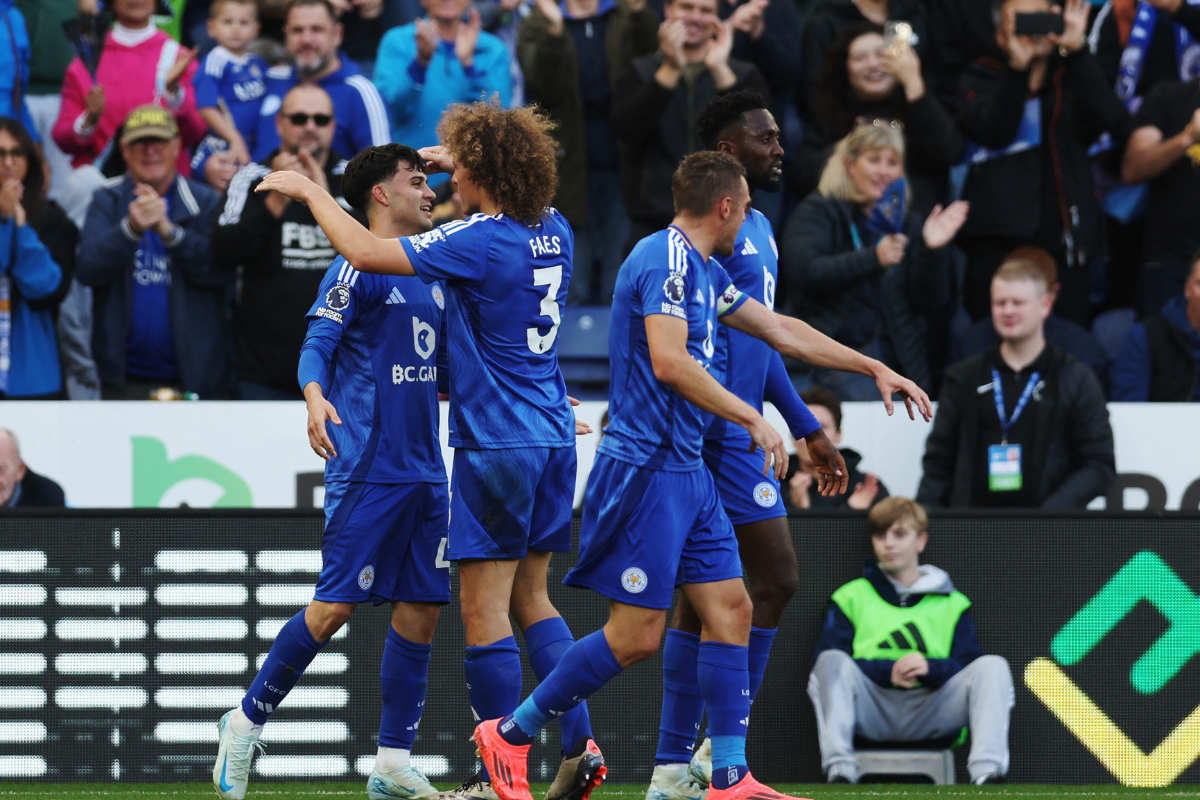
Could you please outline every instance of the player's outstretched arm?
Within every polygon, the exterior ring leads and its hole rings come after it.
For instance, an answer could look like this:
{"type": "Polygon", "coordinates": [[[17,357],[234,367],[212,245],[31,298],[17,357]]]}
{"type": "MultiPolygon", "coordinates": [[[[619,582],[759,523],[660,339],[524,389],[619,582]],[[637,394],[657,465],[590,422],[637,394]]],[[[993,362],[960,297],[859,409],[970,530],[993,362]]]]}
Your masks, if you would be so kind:
{"type": "Polygon", "coordinates": [[[292,199],[306,204],[335,249],[357,270],[362,272],[404,275],[416,275],[411,263],[398,239],[382,239],[374,235],[343,209],[331,195],[308,178],[293,171],[279,171],[266,176],[256,188],[256,192],[276,191],[292,199]]]}
{"type": "Polygon", "coordinates": [[[768,474],[773,456],[776,476],[781,480],[785,477],[788,459],[781,436],[762,416],[749,405],[727,390],[704,369],[687,351],[688,328],[685,320],[662,314],[653,314],[645,317],[648,346],[655,377],[693,405],[746,428],[753,441],[751,448],[762,447],[767,455],[763,475],[768,474]]]}
{"type": "Polygon", "coordinates": [[[336,456],[336,452],[328,435],[326,426],[328,422],[341,426],[342,422],[335,408],[323,395],[322,387],[315,381],[311,381],[304,387],[303,391],[308,411],[308,434],[311,447],[318,456],[327,461],[336,456]]]}
{"type": "Polygon", "coordinates": [[[901,394],[911,419],[918,413],[928,422],[933,415],[931,402],[925,392],[912,381],[901,376],[883,364],[835,341],[801,321],[772,311],[751,297],[735,311],[720,318],[721,322],[765,341],[781,353],[821,368],[833,369],[871,376],[876,382],[889,415],[893,414],[892,394],[901,394]]]}

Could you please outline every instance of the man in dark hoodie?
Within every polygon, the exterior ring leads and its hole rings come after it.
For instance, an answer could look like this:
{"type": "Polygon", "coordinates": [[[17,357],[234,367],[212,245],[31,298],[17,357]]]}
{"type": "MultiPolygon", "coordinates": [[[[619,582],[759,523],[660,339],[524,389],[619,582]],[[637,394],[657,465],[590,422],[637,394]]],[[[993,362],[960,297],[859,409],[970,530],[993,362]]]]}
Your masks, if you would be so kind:
{"type": "Polygon", "coordinates": [[[875,474],[862,472],[859,467],[864,457],[851,448],[842,448],[842,412],[841,401],[833,391],[818,385],[802,393],[801,398],[810,409],[833,444],[838,446],[846,465],[851,492],[824,497],[818,490],[817,471],[805,447],[797,447],[794,457],[795,467],[787,479],[788,490],[785,494],[785,505],[789,513],[818,508],[846,508],[866,510],[889,496],[888,490],[875,474]]]}
{"type": "Polygon", "coordinates": [[[971,748],[967,764],[972,784],[999,783],[1009,768],[1008,730],[1010,713],[1015,701],[1012,675],[1007,661],[998,655],[984,655],[975,633],[969,600],[955,589],[948,574],[935,566],[918,564],[927,542],[927,514],[921,505],[910,499],[896,496],[877,504],[867,517],[875,558],[867,561],[863,576],[842,586],[832,595],[808,685],[818,721],[822,766],[830,783],[857,783],[859,766],[852,747],[855,736],[875,742],[924,741],[955,736],[964,726],[970,728],[971,748]]]}
{"type": "Polygon", "coordinates": [[[1200,402],[1200,251],[1192,257],[1192,268],[1182,293],[1166,303],[1159,314],[1147,318],[1132,327],[1113,369],[1113,401],[1200,402]]]}
{"type": "Polygon", "coordinates": [[[292,201],[280,193],[256,193],[253,188],[272,171],[297,170],[339,198],[341,194],[341,178],[346,162],[330,149],[337,128],[332,101],[324,89],[313,84],[300,84],[286,93],[276,121],[281,147],[261,161],[242,168],[232,179],[212,239],[213,259],[227,270],[240,270],[239,292],[235,305],[235,360],[238,398],[245,400],[269,400],[302,399],[295,376],[306,331],[306,315],[328,266],[337,254],[306,205],[292,201]]]}

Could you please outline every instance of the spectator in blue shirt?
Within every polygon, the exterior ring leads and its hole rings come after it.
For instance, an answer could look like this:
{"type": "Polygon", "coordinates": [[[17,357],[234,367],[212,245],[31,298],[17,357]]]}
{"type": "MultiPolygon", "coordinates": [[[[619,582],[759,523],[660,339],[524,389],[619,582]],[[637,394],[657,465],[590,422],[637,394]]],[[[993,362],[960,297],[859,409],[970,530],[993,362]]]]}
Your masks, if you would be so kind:
{"type": "Polygon", "coordinates": [[[225,328],[225,300],[229,282],[228,273],[214,268],[209,243],[212,214],[219,197],[210,189],[175,172],[181,141],[173,113],[158,106],[146,105],[135,108],[125,120],[120,148],[129,172],[106,182],[95,194],[87,214],[77,265],[79,281],[94,288],[93,347],[105,399],[145,399],[163,387],[209,397],[223,392],[227,379],[227,340],[225,328]]]}
{"type": "Polygon", "coordinates": [[[16,119],[0,117],[0,350],[11,354],[7,366],[0,360],[0,397],[56,399],[61,396],[62,380],[55,333],[55,311],[70,287],[79,232],[60,207],[44,197],[44,176],[41,157],[29,134],[16,119]],[[3,300],[8,302],[7,314],[2,306],[3,300]]]}
{"type": "MultiPolygon", "coordinates": [[[[421,0],[428,16],[387,32],[383,37],[376,61],[375,84],[387,105],[394,140],[416,148],[439,144],[436,129],[443,112],[451,103],[465,103],[498,95],[502,106],[508,107],[512,100],[512,82],[508,50],[498,37],[482,31],[478,12],[473,9],[467,14],[468,0],[421,0]]],[[[446,176],[430,176],[431,185],[444,181],[446,176]]]]}
{"type": "Polygon", "coordinates": [[[286,47],[295,65],[274,67],[267,71],[267,94],[260,109],[256,139],[252,153],[254,160],[259,161],[281,146],[275,119],[289,90],[300,83],[312,83],[320,86],[331,97],[338,126],[333,143],[333,150],[349,158],[368,146],[390,143],[386,109],[377,89],[341,49],[344,29],[330,0],[290,0],[285,30],[286,47]]]}
{"type": "Polygon", "coordinates": [[[255,140],[259,114],[265,92],[266,60],[247,51],[247,46],[257,37],[259,30],[256,4],[251,0],[214,0],[210,8],[209,32],[218,44],[204,58],[193,80],[199,112],[213,133],[225,142],[232,162],[240,166],[250,163],[250,152],[255,140]]]}
{"type": "Polygon", "coordinates": [[[1168,301],[1157,315],[1146,318],[1132,327],[1113,368],[1113,401],[1190,402],[1200,401],[1200,253],[1193,255],[1191,271],[1184,285],[1184,292],[1168,301]]]}

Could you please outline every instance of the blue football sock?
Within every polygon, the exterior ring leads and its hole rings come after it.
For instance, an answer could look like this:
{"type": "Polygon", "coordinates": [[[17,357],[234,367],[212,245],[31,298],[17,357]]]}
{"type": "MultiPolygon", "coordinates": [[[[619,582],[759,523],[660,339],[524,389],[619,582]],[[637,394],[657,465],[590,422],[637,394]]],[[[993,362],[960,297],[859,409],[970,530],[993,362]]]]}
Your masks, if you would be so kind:
{"type": "Polygon", "coordinates": [[[522,733],[527,740],[534,736],[552,719],[577,706],[622,671],[601,629],[575,642],[563,655],[555,669],[543,680],[513,714],[514,726],[507,732],[502,731],[504,738],[514,744],[529,743],[520,740],[522,733]]]}
{"type": "Polygon", "coordinates": [[[305,610],[301,610],[283,626],[276,638],[259,673],[252,682],[241,703],[244,714],[257,725],[262,725],[299,680],[304,671],[324,645],[314,639],[305,622],[305,610]]]}
{"type": "Polygon", "coordinates": [[[697,658],[700,636],[679,630],[668,628],[663,653],[663,695],[658,743],[654,764],[686,763],[691,760],[699,726],[704,713],[704,700],[697,677],[697,658]]]}
{"type": "MultiPolygon", "coordinates": [[[[544,680],[559,662],[562,656],[574,642],[574,637],[562,617],[554,616],[530,625],[525,632],[525,642],[530,662],[539,681],[544,680]]],[[[558,717],[561,733],[561,742],[563,755],[572,755],[575,747],[581,740],[593,738],[586,701],[558,717]]]]}
{"type": "Polygon", "coordinates": [[[708,708],[709,728],[713,749],[712,773],[714,787],[724,789],[737,783],[747,771],[745,749],[750,702],[748,663],[748,647],[713,641],[700,642],[697,659],[697,676],[708,708]]]}
{"type": "MultiPolygon", "coordinates": [[[[514,637],[510,636],[489,645],[466,647],[466,656],[464,662],[469,701],[473,712],[480,721],[505,717],[515,709],[519,701],[522,684],[519,650],[514,637]]],[[[481,768],[484,780],[490,780],[485,766],[481,768]]]]}
{"type": "Polygon", "coordinates": [[[750,700],[752,704],[762,683],[773,642],[778,632],[778,628],[767,629],[752,627],[750,632],[748,661],[749,667],[749,680],[750,700]]]}
{"type": "Polygon", "coordinates": [[[409,641],[389,625],[381,663],[382,711],[379,734],[379,746],[411,750],[420,721],[428,685],[428,670],[431,658],[432,645],[409,641]]]}

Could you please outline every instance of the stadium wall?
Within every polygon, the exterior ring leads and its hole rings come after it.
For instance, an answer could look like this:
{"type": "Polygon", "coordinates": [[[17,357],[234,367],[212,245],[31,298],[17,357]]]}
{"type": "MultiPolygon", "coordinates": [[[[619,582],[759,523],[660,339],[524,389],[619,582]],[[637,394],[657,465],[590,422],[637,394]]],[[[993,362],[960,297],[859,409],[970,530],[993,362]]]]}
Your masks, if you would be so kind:
{"type": "MultiPolygon", "coordinates": [[[[137,507],[321,507],[323,497],[322,462],[307,446],[305,406],[298,402],[241,402],[121,403],[22,402],[5,404],[0,426],[12,428],[20,437],[23,456],[32,469],[60,481],[71,506],[120,508],[137,507]]],[[[1119,477],[1106,499],[1096,499],[1093,509],[1200,509],[1200,449],[1180,431],[1200,430],[1200,404],[1110,404],[1119,477]]],[[[844,444],[864,455],[862,469],[876,473],[892,493],[914,495],[920,478],[924,442],[932,425],[908,420],[901,405],[890,419],[879,402],[844,404],[844,444]]],[[[576,499],[581,498],[598,439],[594,436],[580,438],[576,499]]],[[[597,431],[607,403],[586,401],[576,412],[597,431]]],[[[768,405],[767,417],[788,439],[782,418],[768,405]]],[[[447,404],[443,403],[443,445],[448,465],[451,453],[445,446],[447,404]]]]}
{"type": "MultiPolygon", "coordinates": [[[[85,781],[209,781],[219,715],[236,704],[280,625],[309,599],[320,559],[321,516],[314,511],[128,511],[0,512],[0,780],[85,781]]],[[[1008,658],[1016,683],[1010,779],[1026,783],[1200,783],[1200,561],[1195,557],[1200,514],[938,514],[931,519],[927,560],[947,569],[972,602],[984,650],[1008,658]]],[[[790,521],[802,572],[799,592],[789,608],[750,724],[750,761],[758,776],[769,781],[820,781],[815,722],[804,688],[827,597],[836,587],[858,575],[869,548],[862,515],[817,513],[790,521]]],[[[328,646],[267,728],[266,755],[256,762],[256,779],[361,779],[370,770],[379,711],[378,671],[387,607],[363,608],[328,646]]],[[[456,605],[446,607],[435,642],[428,700],[417,746],[418,762],[436,781],[460,781],[474,770],[470,714],[462,681],[463,631],[456,605]]],[[[646,782],[652,765],[660,701],[661,660],[656,658],[621,675],[589,704],[615,782],[646,782]]],[[[604,622],[607,604],[595,594],[558,585],[573,557],[565,556],[552,562],[552,597],[578,635],[604,622]]],[[[548,780],[557,766],[557,730],[533,748],[532,778],[548,780]]]]}

